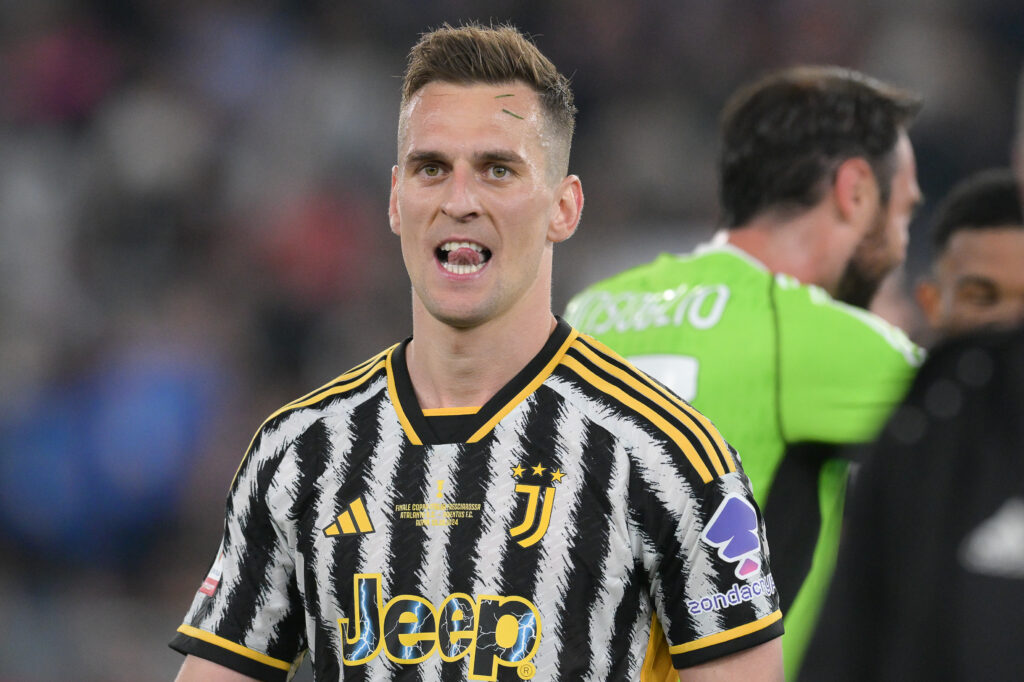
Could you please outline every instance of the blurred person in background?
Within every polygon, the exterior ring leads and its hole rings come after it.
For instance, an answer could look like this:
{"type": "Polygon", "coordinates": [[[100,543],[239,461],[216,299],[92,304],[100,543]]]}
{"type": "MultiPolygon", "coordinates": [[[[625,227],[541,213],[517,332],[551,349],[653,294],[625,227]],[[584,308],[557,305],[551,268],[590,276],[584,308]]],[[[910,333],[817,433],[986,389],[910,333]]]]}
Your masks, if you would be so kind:
{"type": "Polygon", "coordinates": [[[1024,196],[1024,68],[1022,68],[1019,76],[1016,101],[1016,119],[1015,132],[1011,148],[1011,161],[1019,184],[1021,195],[1024,196]]]}
{"type": "Polygon", "coordinates": [[[852,492],[834,580],[799,679],[814,682],[940,680],[959,681],[1024,679],[1024,649],[1020,646],[1024,624],[1024,430],[1024,328],[1012,330],[981,330],[951,339],[929,353],[903,405],[894,413],[877,442],[867,449],[852,492]]]}
{"type": "Polygon", "coordinates": [[[916,286],[915,297],[936,340],[980,327],[993,325],[1012,326],[1024,321],[1024,218],[1019,185],[1011,169],[994,169],[972,175],[955,186],[937,210],[932,233],[933,259],[929,274],[916,286]]]}
{"type": "Polygon", "coordinates": [[[788,677],[793,677],[813,628],[835,560],[849,463],[839,445],[871,440],[902,397],[923,354],[901,331],[859,307],[868,305],[883,278],[905,258],[910,217],[921,198],[908,129],[921,104],[915,95],[847,69],[804,65],[777,72],[738,90],[727,103],[723,112],[719,189],[725,228],[712,242],[686,255],[667,254],[590,287],[571,301],[565,316],[580,329],[600,339],[706,413],[737,448],[763,510],[773,549],[773,567],[785,615],[784,652],[788,677]]]}
{"type": "Polygon", "coordinates": [[[389,212],[411,282],[413,336],[270,416],[254,438],[231,486],[222,543],[171,647],[187,655],[179,680],[285,680],[308,650],[315,679],[466,679],[782,679],[781,623],[762,525],[746,478],[723,439],[701,415],[553,315],[551,307],[552,248],[575,232],[584,202],[579,178],[567,174],[575,111],[567,79],[515,28],[446,27],[422,36],[410,54],[404,84],[389,212]]]}

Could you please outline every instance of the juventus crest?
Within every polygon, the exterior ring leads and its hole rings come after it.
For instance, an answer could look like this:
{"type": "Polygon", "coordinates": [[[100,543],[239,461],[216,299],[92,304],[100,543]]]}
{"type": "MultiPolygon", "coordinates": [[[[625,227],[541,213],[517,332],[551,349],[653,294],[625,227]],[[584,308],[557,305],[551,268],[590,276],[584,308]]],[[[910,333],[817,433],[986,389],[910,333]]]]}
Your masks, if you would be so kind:
{"type": "Polygon", "coordinates": [[[560,469],[549,473],[549,469],[540,464],[530,467],[524,467],[518,464],[512,470],[513,477],[519,481],[529,480],[531,483],[521,482],[516,484],[515,493],[526,497],[526,508],[521,522],[509,529],[509,533],[521,547],[529,547],[537,543],[545,534],[549,526],[556,493],[555,485],[566,476],[560,469]]]}

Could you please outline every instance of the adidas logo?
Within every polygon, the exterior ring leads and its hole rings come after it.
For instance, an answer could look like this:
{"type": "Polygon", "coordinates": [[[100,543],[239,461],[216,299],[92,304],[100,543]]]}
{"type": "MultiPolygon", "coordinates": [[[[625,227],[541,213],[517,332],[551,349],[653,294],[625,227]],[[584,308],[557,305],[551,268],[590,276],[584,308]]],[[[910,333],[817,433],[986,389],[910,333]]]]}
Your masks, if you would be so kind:
{"type": "Polygon", "coordinates": [[[1024,498],[1009,498],[996,513],[973,530],[964,540],[960,550],[960,559],[966,569],[973,572],[996,577],[1024,579],[1024,498]]]}
{"type": "Polygon", "coordinates": [[[324,536],[352,535],[365,534],[374,532],[374,527],[368,516],[363,499],[360,497],[348,504],[348,509],[339,515],[334,523],[323,529],[324,536]]]}

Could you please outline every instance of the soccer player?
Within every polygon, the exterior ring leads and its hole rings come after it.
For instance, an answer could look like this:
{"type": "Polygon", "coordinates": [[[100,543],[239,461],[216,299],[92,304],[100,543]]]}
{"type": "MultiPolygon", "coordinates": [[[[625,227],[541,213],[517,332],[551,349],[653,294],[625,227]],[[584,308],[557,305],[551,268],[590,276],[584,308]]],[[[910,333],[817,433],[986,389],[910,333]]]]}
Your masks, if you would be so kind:
{"type": "Polygon", "coordinates": [[[1012,171],[1008,169],[995,169],[974,174],[956,185],[937,210],[932,236],[934,254],[931,272],[915,288],[915,297],[932,331],[940,337],[961,333],[984,326],[1011,326],[1024,321],[1024,218],[1019,187],[1012,171]]]}
{"type": "Polygon", "coordinates": [[[782,679],[781,621],[760,514],[735,454],[707,419],[600,344],[553,316],[550,301],[553,245],[574,233],[584,201],[579,178],[567,173],[575,110],[568,82],[528,39],[512,28],[469,26],[429,32],[413,47],[405,76],[389,212],[412,285],[412,336],[271,415],[258,431],[230,487],[223,540],[171,646],[187,655],[179,680],[284,680],[307,650],[316,680],[641,680],[782,679]]]}
{"type": "Polygon", "coordinates": [[[905,390],[921,358],[921,352],[902,332],[862,309],[836,301],[837,296],[866,306],[884,276],[904,258],[910,216],[920,198],[912,149],[906,129],[920,105],[916,97],[859,73],[832,67],[801,66],[772,74],[735,92],[723,111],[719,175],[721,207],[726,228],[713,242],[685,255],[666,254],[590,287],[571,301],[565,318],[579,329],[600,339],[709,415],[737,448],[765,516],[773,552],[773,570],[786,616],[783,646],[788,678],[795,675],[834,564],[848,465],[838,445],[872,440],[905,390]]]}
{"type": "Polygon", "coordinates": [[[1024,679],[1024,472],[1024,327],[1009,331],[984,330],[951,339],[929,354],[905,400],[865,456],[854,486],[834,581],[801,673],[801,680],[837,682],[928,680],[960,681],[1024,679]]]}

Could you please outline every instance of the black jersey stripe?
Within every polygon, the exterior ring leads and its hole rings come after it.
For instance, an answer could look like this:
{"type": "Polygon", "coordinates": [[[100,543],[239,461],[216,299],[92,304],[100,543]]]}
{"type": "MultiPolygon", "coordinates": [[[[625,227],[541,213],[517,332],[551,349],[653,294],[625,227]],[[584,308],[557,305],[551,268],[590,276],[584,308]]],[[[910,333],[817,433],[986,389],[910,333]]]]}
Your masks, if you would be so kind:
{"type": "Polygon", "coordinates": [[[643,393],[652,394],[658,405],[663,405],[667,402],[676,407],[671,413],[692,426],[706,449],[718,457],[712,457],[715,470],[720,475],[725,473],[720,462],[724,462],[725,468],[730,473],[735,471],[735,464],[728,445],[717,429],[708,418],[660,384],[638,370],[607,346],[591,337],[581,336],[577,346],[585,356],[631,385],[641,385],[647,388],[643,393]],[[618,371],[610,370],[613,365],[618,371]]]}
{"type": "Polygon", "coordinates": [[[583,380],[641,416],[657,428],[679,448],[703,482],[708,483],[714,478],[700,454],[687,436],[674,425],[648,405],[630,395],[621,388],[602,378],[576,358],[567,354],[562,360],[562,364],[577,374],[583,380]]]}
{"type": "Polygon", "coordinates": [[[283,614],[268,642],[267,650],[271,653],[285,652],[295,660],[301,660],[308,648],[305,631],[305,610],[294,574],[287,584],[288,608],[283,614]],[[296,649],[295,644],[296,640],[300,643],[296,649]]]}
{"type": "MultiPolygon", "coordinates": [[[[492,436],[477,443],[459,447],[453,469],[456,473],[455,486],[452,492],[453,499],[482,504],[487,501],[487,493],[495,477],[503,474],[490,466],[496,441],[492,436]]],[[[470,593],[480,573],[476,549],[480,547],[482,538],[486,530],[483,523],[461,523],[449,528],[449,540],[444,552],[449,570],[448,592],[470,593]]],[[[443,662],[441,670],[442,682],[462,682],[467,679],[468,656],[454,662],[443,662]]]]}
{"type": "Polygon", "coordinates": [[[221,585],[219,589],[224,591],[223,601],[225,606],[219,615],[218,632],[241,643],[257,624],[258,603],[262,602],[267,593],[273,588],[274,552],[280,550],[270,508],[265,493],[269,489],[285,451],[283,445],[271,456],[255,461],[256,470],[250,474],[256,484],[250,486],[252,492],[245,498],[246,506],[237,516],[242,537],[231,536],[231,545],[225,543],[225,553],[230,551],[237,554],[236,564],[245,567],[246,581],[221,585]]]}
{"type": "MultiPolygon", "coordinates": [[[[318,485],[325,477],[334,454],[333,436],[324,419],[319,419],[314,423],[318,428],[309,428],[297,441],[294,449],[298,474],[295,500],[288,516],[304,530],[297,534],[297,550],[300,556],[307,557],[311,563],[316,561],[316,549],[312,539],[318,537],[321,529],[313,527],[316,522],[316,515],[312,512],[324,505],[322,488],[318,485]]],[[[329,663],[333,657],[324,654],[334,647],[337,629],[330,629],[319,617],[315,622],[312,641],[306,644],[312,648],[314,659],[321,658],[329,663]]],[[[320,614],[322,609],[319,590],[306,589],[304,608],[312,613],[320,614]]],[[[313,584],[315,574],[306,566],[306,584],[313,584]]]]}
{"type": "Polygon", "coordinates": [[[571,562],[567,576],[567,588],[562,607],[563,619],[561,625],[562,636],[559,660],[559,679],[569,680],[580,677],[578,671],[589,669],[594,657],[589,619],[583,616],[591,612],[595,594],[601,589],[602,564],[608,552],[613,516],[607,512],[615,508],[607,487],[613,475],[614,439],[590,420],[585,427],[581,468],[584,479],[580,489],[580,500],[571,513],[570,522],[577,531],[571,538],[567,554],[571,562]]]}
{"type": "MultiPolygon", "coordinates": [[[[488,493],[496,477],[505,473],[495,471],[491,463],[493,454],[492,449],[496,444],[495,440],[489,438],[477,444],[460,446],[453,469],[456,473],[455,487],[452,492],[453,499],[486,505],[488,493]]],[[[449,540],[446,555],[449,571],[449,590],[457,592],[468,592],[479,576],[478,558],[474,550],[479,547],[486,528],[483,523],[461,523],[449,528],[449,540]]]]}
{"type": "MultiPolygon", "coordinates": [[[[385,584],[389,586],[392,594],[422,594],[416,574],[425,561],[429,526],[405,524],[411,526],[401,532],[392,532],[387,553],[387,574],[385,584]]],[[[395,502],[408,503],[431,499],[432,490],[427,490],[428,454],[421,446],[407,446],[403,445],[400,450],[391,486],[395,502]]]]}
{"type": "Polygon", "coordinates": [[[626,634],[635,630],[638,618],[643,617],[644,610],[642,604],[649,589],[646,578],[638,571],[633,570],[625,583],[620,601],[615,610],[612,629],[621,635],[612,639],[608,658],[615,664],[609,669],[608,680],[627,680],[640,666],[632,650],[632,639],[626,634]]]}

